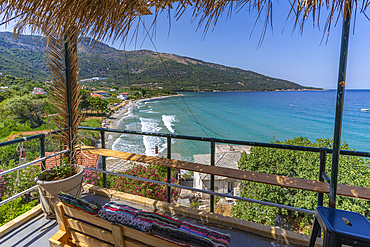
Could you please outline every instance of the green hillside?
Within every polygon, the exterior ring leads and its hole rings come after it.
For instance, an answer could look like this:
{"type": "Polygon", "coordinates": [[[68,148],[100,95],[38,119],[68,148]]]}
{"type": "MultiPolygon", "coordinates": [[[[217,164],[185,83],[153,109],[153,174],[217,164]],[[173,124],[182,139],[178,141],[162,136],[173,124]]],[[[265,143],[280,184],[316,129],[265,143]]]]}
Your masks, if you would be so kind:
{"type": "MultiPolygon", "coordinates": [[[[107,77],[106,82],[118,86],[136,86],[152,88],[162,88],[179,91],[208,91],[219,90],[223,91],[236,90],[254,90],[258,91],[269,90],[304,90],[311,89],[289,81],[269,77],[253,72],[205,62],[200,60],[179,56],[174,54],[158,53],[149,50],[127,51],[118,50],[98,41],[93,47],[90,39],[86,39],[78,48],[81,79],[96,77],[107,77]]],[[[34,80],[48,80],[47,67],[43,54],[44,50],[43,41],[38,37],[20,35],[16,41],[9,32],[0,32],[0,71],[19,77],[27,77],[34,80]]]]}

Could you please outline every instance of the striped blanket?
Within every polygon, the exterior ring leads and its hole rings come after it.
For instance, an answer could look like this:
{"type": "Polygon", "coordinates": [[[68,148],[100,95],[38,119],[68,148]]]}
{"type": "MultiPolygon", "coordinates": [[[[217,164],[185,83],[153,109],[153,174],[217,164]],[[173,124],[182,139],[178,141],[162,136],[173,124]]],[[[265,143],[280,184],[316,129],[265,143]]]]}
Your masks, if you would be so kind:
{"type": "Polygon", "coordinates": [[[160,225],[155,223],[153,223],[152,228],[152,232],[154,236],[158,237],[163,239],[183,246],[204,247],[216,247],[216,245],[209,239],[205,237],[203,237],[177,229],[160,225]]]}
{"type": "Polygon", "coordinates": [[[227,247],[229,244],[231,240],[230,234],[226,234],[204,227],[199,226],[194,224],[192,224],[186,221],[183,221],[179,229],[185,232],[189,233],[194,234],[201,237],[206,237],[216,244],[216,246],[223,247],[227,247]]]}
{"type": "Polygon", "coordinates": [[[150,231],[151,226],[152,225],[147,222],[136,219],[135,218],[141,210],[122,204],[121,204],[114,202],[110,202],[106,204],[105,204],[99,212],[98,214],[100,218],[107,220],[113,223],[117,223],[143,232],[149,233],[150,231]]]}
{"type": "Polygon", "coordinates": [[[162,226],[174,228],[178,229],[180,226],[182,222],[173,218],[158,213],[152,212],[148,212],[142,211],[137,215],[135,219],[139,219],[139,220],[147,222],[151,224],[155,223],[162,226]]]}
{"type": "Polygon", "coordinates": [[[75,196],[61,191],[61,192],[58,193],[58,197],[61,202],[71,207],[87,213],[91,215],[97,215],[101,207],[99,204],[95,203],[91,203],[86,200],[79,198],[75,196]]]}

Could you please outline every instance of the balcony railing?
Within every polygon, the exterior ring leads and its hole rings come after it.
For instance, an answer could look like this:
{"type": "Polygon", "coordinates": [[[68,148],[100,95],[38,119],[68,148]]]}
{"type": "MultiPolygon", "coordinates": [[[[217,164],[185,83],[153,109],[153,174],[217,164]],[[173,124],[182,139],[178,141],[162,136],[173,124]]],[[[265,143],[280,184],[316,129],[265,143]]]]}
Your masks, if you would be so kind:
{"type": "MultiPolygon", "coordinates": [[[[87,147],[82,148],[83,152],[88,152],[102,156],[102,169],[86,168],[90,170],[103,173],[103,182],[105,188],[107,184],[106,174],[124,177],[163,185],[167,186],[167,202],[170,202],[171,194],[171,187],[180,188],[210,194],[210,211],[214,212],[214,196],[226,197],[249,202],[296,211],[309,214],[313,214],[315,212],[310,210],[257,200],[231,195],[227,195],[220,193],[214,191],[214,175],[256,182],[304,190],[313,191],[318,193],[318,206],[323,206],[323,193],[329,193],[329,185],[324,181],[330,181],[330,179],[325,173],[326,159],[326,155],[332,153],[333,149],[286,145],[278,144],[243,141],[202,137],[198,137],[168,134],[142,132],[123,130],[85,127],[81,126],[80,129],[95,131],[99,131],[101,135],[101,148],[87,147]],[[320,167],[317,181],[279,176],[220,167],[215,166],[215,143],[223,143],[239,145],[244,145],[292,150],[299,151],[320,153],[320,167]],[[124,134],[163,137],[167,139],[167,159],[163,158],[134,154],[110,150],[105,149],[105,132],[121,133],[124,134]],[[164,182],[142,178],[114,172],[106,171],[106,156],[115,157],[133,161],[159,165],[167,167],[167,182],[164,182]],[[181,139],[205,142],[209,143],[211,155],[210,166],[190,162],[171,160],[171,139],[181,139]],[[171,183],[171,168],[194,171],[211,174],[210,191],[194,188],[171,183]]],[[[0,176],[25,168],[41,161],[41,168],[45,170],[45,160],[70,151],[66,150],[45,157],[45,137],[51,133],[45,133],[0,143],[0,147],[36,139],[39,139],[40,147],[40,159],[35,160],[11,169],[1,172],[0,176]]],[[[366,188],[346,185],[338,185],[338,195],[365,199],[369,199],[370,189],[366,188]]],[[[370,153],[364,152],[341,150],[340,155],[347,155],[365,157],[370,157],[370,153]]],[[[10,197],[0,203],[0,205],[15,199],[28,192],[33,190],[37,187],[35,186],[10,197]]]]}

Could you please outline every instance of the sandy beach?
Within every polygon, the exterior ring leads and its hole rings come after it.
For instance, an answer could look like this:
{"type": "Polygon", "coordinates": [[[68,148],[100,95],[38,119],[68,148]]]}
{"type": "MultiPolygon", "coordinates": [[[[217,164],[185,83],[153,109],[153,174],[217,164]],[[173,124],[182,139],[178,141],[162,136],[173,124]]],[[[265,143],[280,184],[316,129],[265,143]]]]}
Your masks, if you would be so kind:
{"type": "MultiPolygon", "coordinates": [[[[173,95],[156,97],[139,99],[139,100],[128,101],[125,106],[121,107],[110,116],[108,117],[109,123],[107,126],[108,129],[118,129],[121,121],[122,121],[122,119],[129,110],[131,108],[137,105],[138,103],[143,102],[150,101],[172,97],[181,96],[181,94],[177,95],[173,95]]],[[[119,133],[107,133],[105,137],[106,141],[106,148],[111,149],[113,144],[115,140],[121,136],[121,134],[119,133]]]]}

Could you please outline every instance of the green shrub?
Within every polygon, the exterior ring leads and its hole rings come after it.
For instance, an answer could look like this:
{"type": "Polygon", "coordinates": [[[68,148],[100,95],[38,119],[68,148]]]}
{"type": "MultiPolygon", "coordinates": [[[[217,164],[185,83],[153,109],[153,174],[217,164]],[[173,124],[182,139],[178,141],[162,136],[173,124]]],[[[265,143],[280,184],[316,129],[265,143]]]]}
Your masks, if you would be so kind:
{"type": "Polygon", "coordinates": [[[200,202],[191,202],[188,207],[191,208],[198,209],[200,205],[200,202]]]}
{"type": "Polygon", "coordinates": [[[24,198],[20,197],[19,198],[0,206],[0,210],[1,214],[0,215],[0,226],[1,226],[12,220],[35,207],[39,202],[39,200],[37,199],[30,202],[26,202],[28,201],[23,197],[24,198]]]}
{"type": "MultiPolygon", "coordinates": [[[[250,155],[243,153],[239,164],[239,169],[248,171],[265,173],[312,180],[318,180],[320,157],[319,153],[306,152],[271,148],[252,147],[250,155]]],[[[303,190],[287,188],[259,183],[251,182],[243,182],[240,191],[243,197],[312,210],[315,210],[317,203],[317,193],[303,190]]],[[[232,216],[239,218],[268,225],[273,225],[277,214],[280,214],[293,225],[304,225],[308,222],[312,222],[313,216],[293,211],[246,202],[238,201],[236,206],[232,208],[232,216]]],[[[339,166],[338,184],[342,184],[366,187],[368,187],[370,174],[369,160],[358,157],[340,155],[339,166]]],[[[337,208],[361,213],[370,219],[370,201],[339,196],[337,198],[337,208]]],[[[318,139],[314,143],[303,137],[298,137],[291,140],[287,140],[283,142],[276,141],[277,144],[315,147],[322,148],[332,148],[332,139],[318,139]]],[[[331,155],[327,154],[326,173],[330,175],[331,171],[331,155]]],[[[340,150],[351,150],[346,143],[342,143],[340,150]]],[[[324,198],[324,205],[328,204],[328,197],[325,193],[324,198]]]]}

